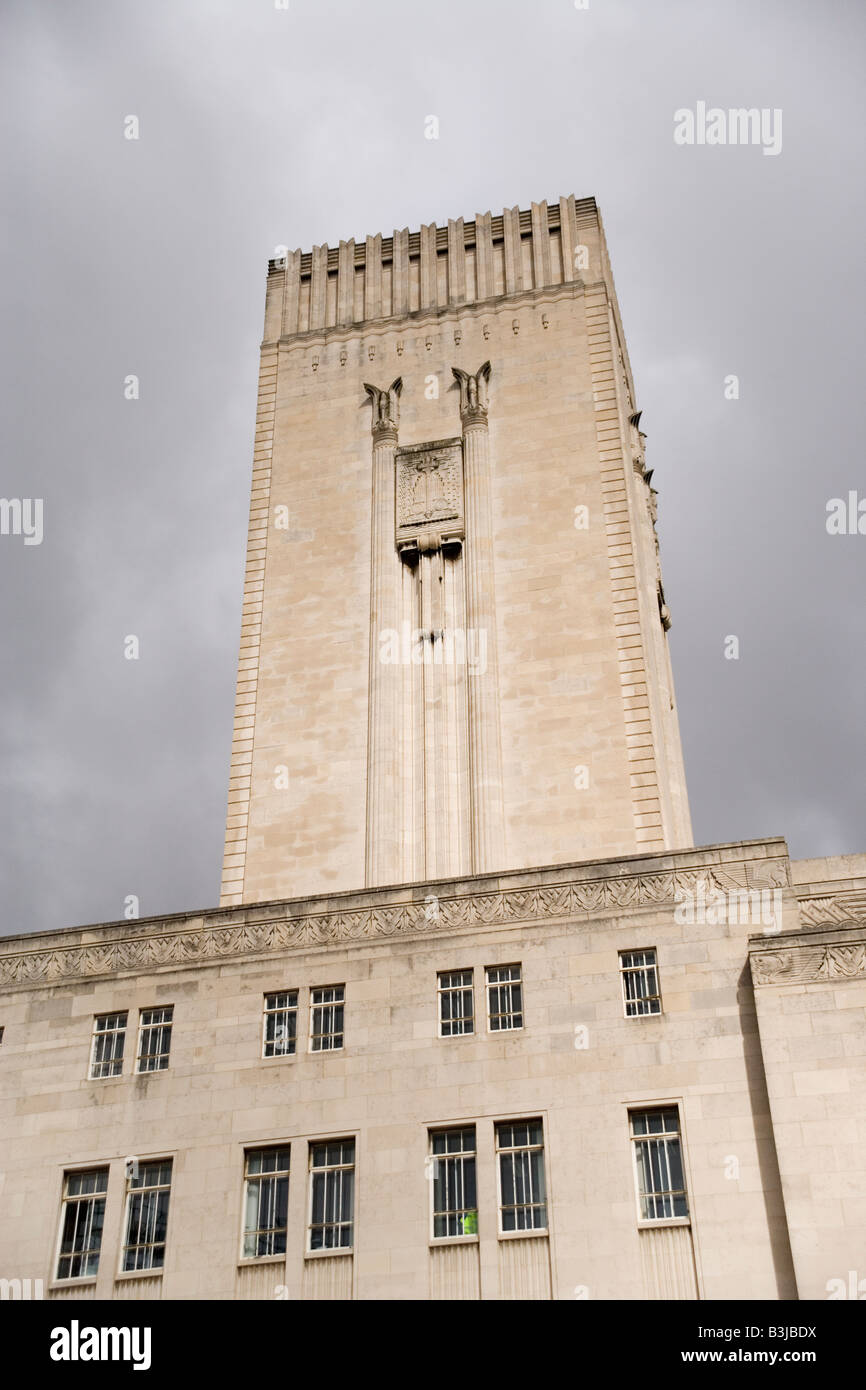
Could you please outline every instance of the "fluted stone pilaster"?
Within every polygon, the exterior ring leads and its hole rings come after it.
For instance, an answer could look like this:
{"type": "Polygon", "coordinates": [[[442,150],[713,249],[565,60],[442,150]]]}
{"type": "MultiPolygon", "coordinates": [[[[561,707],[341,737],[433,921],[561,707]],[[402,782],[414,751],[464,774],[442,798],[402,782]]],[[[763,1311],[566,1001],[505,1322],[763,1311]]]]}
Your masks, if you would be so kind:
{"type": "Polygon", "coordinates": [[[505,866],[502,770],[495,608],[495,590],[487,387],[491,369],[488,361],[473,375],[452,367],[453,374],[459,385],[463,443],[466,544],[464,558],[466,581],[466,631],[486,636],[486,666],[468,677],[469,743],[473,872],[484,872],[505,866]]]}
{"type": "Polygon", "coordinates": [[[395,462],[399,417],[399,396],[403,382],[398,378],[387,391],[364,384],[372,402],[372,522],[367,802],[365,868],[367,886],[375,886],[401,881],[403,812],[401,715],[403,674],[400,666],[392,661],[383,662],[383,635],[399,631],[401,615],[401,576],[394,536],[395,496],[395,462]]]}

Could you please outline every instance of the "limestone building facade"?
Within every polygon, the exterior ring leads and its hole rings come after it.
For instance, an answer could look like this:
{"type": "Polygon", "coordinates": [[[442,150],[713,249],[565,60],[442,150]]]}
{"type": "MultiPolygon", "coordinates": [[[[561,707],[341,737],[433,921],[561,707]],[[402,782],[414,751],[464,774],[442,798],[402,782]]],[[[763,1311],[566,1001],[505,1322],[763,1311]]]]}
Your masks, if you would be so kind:
{"type": "Polygon", "coordinates": [[[863,1297],[866,1004],[866,856],[792,863],[782,839],[693,847],[667,637],[671,620],[658,559],[656,501],[600,217],[594,201],[569,199],[288,254],[269,263],[221,905],[206,911],[0,940],[0,1289],[14,1295],[28,1279],[52,1299],[767,1299],[863,1297]]]}

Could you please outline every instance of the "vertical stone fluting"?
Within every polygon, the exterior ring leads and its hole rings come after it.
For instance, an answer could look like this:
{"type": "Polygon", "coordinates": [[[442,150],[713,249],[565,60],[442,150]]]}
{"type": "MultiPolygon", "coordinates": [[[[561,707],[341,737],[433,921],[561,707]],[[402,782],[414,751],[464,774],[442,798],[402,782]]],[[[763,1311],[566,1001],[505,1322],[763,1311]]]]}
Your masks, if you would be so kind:
{"type": "Polygon", "coordinates": [[[387,635],[399,633],[402,608],[400,563],[395,546],[395,464],[397,443],[399,396],[403,384],[400,377],[385,391],[364,383],[372,402],[372,520],[368,750],[365,870],[367,887],[402,881],[402,861],[402,670],[398,661],[381,659],[388,653],[387,635]]]}
{"type": "Polygon", "coordinates": [[[505,865],[504,825],[497,652],[495,614],[495,589],[487,389],[491,368],[487,361],[474,376],[456,367],[451,370],[459,385],[463,444],[466,545],[464,559],[466,586],[466,639],[485,646],[485,663],[468,676],[469,746],[472,844],[472,870],[479,874],[505,865]]]}

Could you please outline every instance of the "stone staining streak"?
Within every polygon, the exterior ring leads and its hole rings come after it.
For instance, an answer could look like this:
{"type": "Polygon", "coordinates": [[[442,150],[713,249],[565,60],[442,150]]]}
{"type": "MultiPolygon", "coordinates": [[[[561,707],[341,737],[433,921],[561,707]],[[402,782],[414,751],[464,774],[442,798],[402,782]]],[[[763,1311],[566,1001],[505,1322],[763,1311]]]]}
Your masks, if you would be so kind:
{"type": "Polygon", "coordinates": [[[465,561],[467,629],[475,634],[485,633],[487,654],[486,669],[474,672],[469,680],[469,741],[473,871],[479,873],[501,867],[505,856],[498,676],[495,615],[495,589],[488,417],[488,386],[492,366],[487,361],[474,375],[454,366],[452,373],[460,388],[460,412],[463,429],[465,511],[467,540],[465,561]]]}
{"type": "Polygon", "coordinates": [[[398,736],[402,688],[400,666],[382,661],[382,635],[396,631],[399,625],[400,565],[394,545],[395,485],[395,461],[402,380],[398,377],[387,390],[363,384],[371,401],[373,450],[368,755],[365,880],[368,887],[401,881],[402,833],[402,739],[398,736]]]}

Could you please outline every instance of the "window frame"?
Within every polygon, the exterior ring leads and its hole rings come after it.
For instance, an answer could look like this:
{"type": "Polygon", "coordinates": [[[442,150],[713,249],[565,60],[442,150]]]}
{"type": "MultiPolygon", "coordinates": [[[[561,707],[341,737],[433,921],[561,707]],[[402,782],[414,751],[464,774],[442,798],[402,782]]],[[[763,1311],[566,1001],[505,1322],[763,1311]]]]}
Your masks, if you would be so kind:
{"type": "Polygon", "coordinates": [[[631,1165],[638,1229],[650,1229],[671,1226],[690,1226],[692,1221],[685,1141],[681,1103],[677,1100],[652,1102],[648,1104],[632,1103],[627,1104],[627,1120],[631,1151],[631,1165]],[[684,1187],[681,1189],[648,1193],[647,1197],[656,1199],[666,1196],[674,1197],[682,1193],[685,1199],[687,1211],[685,1215],[654,1217],[643,1216],[638,1161],[638,1145],[650,1139],[676,1139],[679,1145],[679,1159],[684,1187]],[[639,1135],[633,1133],[633,1117],[637,1115],[647,1115],[664,1111],[676,1112],[677,1131],[662,1131],[655,1135],[650,1133],[639,1135]]]}
{"type": "Polygon", "coordinates": [[[436,1005],[438,1038],[449,1039],[477,1036],[477,1014],[475,994],[475,974],[474,967],[438,970],[436,975],[437,993],[436,1005]],[[458,993],[469,995],[472,1008],[471,1016],[461,1015],[458,1020],[453,1017],[447,1019],[443,1018],[442,1004],[444,996],[458,993]],[[446,1022],[452,1024],[456,1021],[465,1022],[467,1017],[471,1020],[472,1025],[471,1029],[462,1028],[459,1032],[443,1032],[443,1026],[446,1022]],[[459,975],[469,976],[469,983],[456,986],[442,986],[443,977],[453,977],[459,975]]]}
{"type": "Polygon", "coordinates": [[[97,1279],[102,1253],[110,1174],[109,1164],[99,1164],[64,1169],[62,1173],[60,1210],[52,1272],[51,1284],[70,1285],[83,1282],[93,1282],[97,1279]],[[96,1268],[94,1273],[61,1275],[60,1270],[61,1259],[72,1259],[75,1255],[89,1252],[74,1252],[70,1255],[63,1255],[63,1239],[65,1230],[67,1209],[72,1203],[93,1202],[101,1198],[103,1204],[102,1221],[99,1244],[96,1250],[96,1268]],[[69,1179],[90,1174],[105,1174],[105,1187],[102,1191],[70,1197],[67,1193],[69,1179]]]}
{"type": "Polygon", "coordinates": [[[283,1061],[298,1056],[299,1033],[298,1024],[300,992],[297,988],[265,992],[263,996],[261,1060],[274,1061],[283,1061]],[[291,1051],[267,1054],[266,1049],[268,1043],[277,1041],[267,1039],[267,1028],[268,1018],[275,1014],[294,1014],[294,1032],[291,1039],[293,1046],[291,1051]],[[295,1003],[273,1008],[268,1008],[268,1000],[281,997],[294,998],[295,1003]]]}
{"type": "Polygon", "coordinates": [[[654,947],[619,950],[618,957],[622,998],[623,1004],[623,1016],[628,1020],[658,1017],[663,1013],[663,1001],[661,987],[658,950],[654,947]],[[654,971],[656,995],[642,995],[630,1000],[627,995],[626,984],[626,977],[644,975],[650,971],[654,971]],[[634,966],[625,966],[624,957],[644,956],[652,955],[653,959],[651,963],[634,966]],[[628,1004],[638,1002],[657,1002],[658,1008],[628,1013],[628,1004]]]}
{"type": "Polygon", "coordinates": [[[149,1007],[139,1009],[139,1021],[135,1065],[135,1074],[144,1075],[152,1075],[169,1069],[174,1023],[174,1004],[149,1007]],[[141,1066],[144,1055],[142,1049],[145,1032],[150,1033],[159,1032],[161,1036],[166,1029],[168,1030],[168,1046],[164,1052],[154,1053],[148,1052],[146,1056],[158,1060],[165,1058],[164,1065],[145,1068],[141,1066]],[[163,1018],[158,1022],[144,1022],[145,1015],[169,1013],[168,1019],[163,1018]]]}
{"type": "MultiPolygon", "coordinates": [[[[118,1277],[160,1276],[165,1272],[168,1249],[170,1208],[175,1175],[174,1158],[171,1154],[160,1157],[139,1159],[139,1168],[169,1166],[169,1183],[157,1183],[134,1187],[135,1174],[128,1174],[125,1178],[125,1193],[119,1257],[118,1277]],[[137,1241],[130,1243],[128,1239],[130,1232],[130,1219],[133,1195],[143,1192],[167,1192],[165,1219],[165,1240],[158,1242],[137,1241]],[[153,1249],[158,1245],[163,1246],[163,1259],[160,1265],[137,1266],[130,1268],[125,1267],[126,1250],[139,1249],[145,1246],[153,1249]]],[[[157,1195],[157,1210],[159,1200],[157,1195]]]]}
{"type": "MultiPolygon", "coordinates": [[[[243,1172],[239,1263],[248,1264],[274,1261],[285,1263],[288,1252],[288,1206],[291,1190],[291,1141],[282,1143],[245,1146],[243,1150],[243,1172]],[[252,1182],[260,1188],[265,1180],[286,1181],[286,1227],[256,1228],[251,1232],[246,1224],[247,1214],[248,1193],[252,1182]],[[263,1230],[274,1234],[284,1229],[286,1250],[262,1254],[249,1255],[244,1252],[248,1235],[259,1236],[263,1230]],[[268,1153],[288,1155],[286,1167],[259,1174],[250,1174],[247,1169],[251,1156],[268,1153]]],[[[257,1214],[260,1206],[257,1201],[257,1214]]]]}
{"type": "Polygon", "coordinates": [[[304,1258],[319,1258],[353,1254],[356,1233],[357,1185],[357,1136],[345,1135],[340,1137],[308,1140],[307,1163],[308,1184],[306,1236],[304,1258]],[[351,1228],[351,1241],[348,1245],[312,1247],[312,1237],[314,1228],[313,1217],[314,1195],[314,1174],[319,1173],[348,1172],[352,1174],[351,1222],[316,1223],[324,1230],[329,1226],[342,1226],[348,1224],[351,1228]],[[313,1165],[314,1154],[316,1149],[338,1144],[342,1146],[352,1144],[352,1163],[313,1165]]]}
{"type": "Polygon", "coordinates": [[[346,1034],[346,985],[344,983],[309,987],[309,1026],[308,1041],[310,1054],[325,1055],[345,1050],[346,1034]],[[342,1009],[341,1026],[339,1032],[315,1033],[314,1028],[315,1009],[332,1010],[337,1008],[342,1009]],[[316,1003],[315,996],[320,993],[333,992],[341,991],[340,999],[316,1003]],[[317,1039],[335,1037],[339,1035],[340,1039],[339,1045],[324,1047],[315,1045],[317,1039]]]}
{"type": "Polygon", "coordinates": [[[492,1037],[525,1030],[525,1005],[524,982],[521,961],[512,962],[484,967],[484,978],[487,1031],[492,1037]],[[512,1018],[519,1015],[520,1023],[492,1028],[491,991],[508,989],[512,1008],[506,1013],[499,1013],[494,1016],[500,1018],[512,1018]],[[503,970],[516,970],[518,974],[516,979],[490,982],[490,972],[503,970]],[[513,994],[515,985],[519,993],[520,1009],[513,1009],[513,994]]]}
{"type": "MultiPolygon", "coordinates": [[[[429,1188],[428,1209],[429,1244],[438,1245],[450,1243],[477,1243],[479,1238],[478,1173],[478,1140],[477,1125],[473,1123],[430,1127],[427,1132],[428,1137],[427,1150],[428,1163],[435,1164],[440,1158],[444,1161],[471,1158],[474,1164],[475,1207],[458,1209],[467,1215],[474,1210],[475,1216],[475,1231],[437,1235],[435,1229],[436,1215],[448,1217],[448,1212],[437,1213],[435,1206],[435,1167],[428,1181],[429,1188]],[[459,1150],[452,1153],[435,1154],[433,1148],[434,1138],[459,1133],[463,1134],[472,1131],[473,1147],[469,1150],[459,1150]]],[[[465,1179],[461,1176],[461,1184],[465,1186],[465,1179]]]]}
{"type": "Polygon", "coordinates": [[[497,1187],[497,1232],[500,1239],[529,1238],[537,1236],[550,1236],[550,1205],[549,1186],[546,1156],[546,1135],[543,1115],[536,1114],[529,1117],[505,1118],[494,1121],[494,1147],[497,1187]],[[534,1207],[543,1205],[545,1210],[545,1225],[506,1230],[503,1224],[502,1175],[501,1154],[529,1153],[533,1151],[540,1151],[542,1155],[542,1167],[544,1186],[544,1202],[522,1203],[523,1207],[534,1207]],[[530,1126],[534,1124],[541,1126],[541,1143],[500,1147],[499,1130],[506,1126],[514,1127],[520,1125],[530,1126]]]}
{"type": "Polygon", "coordinates": [[[126,1058],[126,1037],[128,1030],[129,1010],[114,1010],[107,1013],[93,1015],[93,1022],[87,1079],[101,1081],[115,1079],[123,1075],[123,1069],[126,1058]],[[107,1063],[105,1059],[97,1064],[95,1055],[98,1040],[110,1037],[121,1038],[121,1049],[119,1058],[113,1054],[107,1063]],[[123,1019],[123,1026],[100,1030],[97,1026],[101,1020],[123,1019]],[[95,1066],[112,1065],[119,1061],[119,1069],[102,1075],[95,1075],[94,1070],[95,1066]]]}

